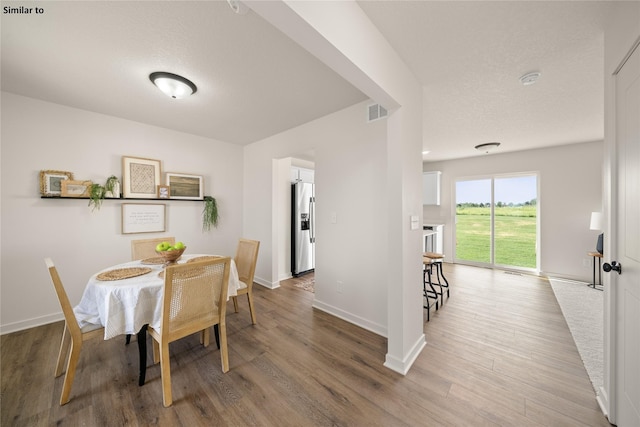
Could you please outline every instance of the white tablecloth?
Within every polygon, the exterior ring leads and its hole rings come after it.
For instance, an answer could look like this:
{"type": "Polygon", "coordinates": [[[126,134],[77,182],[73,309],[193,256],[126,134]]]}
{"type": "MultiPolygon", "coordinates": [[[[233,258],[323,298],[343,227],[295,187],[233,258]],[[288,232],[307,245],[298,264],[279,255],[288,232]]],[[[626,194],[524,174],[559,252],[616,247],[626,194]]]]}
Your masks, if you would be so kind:
{"type": "MultiPolygon", "coordinates": [[[[164,269],[162,264],[151,265],[143,264],[139,261],[133,261],[107,268],[93,275],[88,282],[80,302],[73,310],[81,328],[89,324],[99,324],[105,327],[105,340],[124,334],[137,334],[145,323],[159,330],[161,319],[164,278],[159,277],[159,273],[164,269]],[[143,275],[127,279],[111,281],[103,281],[96,279],[97,275],[105,271],[127,267],[150,267],[152,271],[143,275]]],[[[231,258],[231,267],[229,277],[228,297],[235,296],[240,285],[235,261],[231,258]]],[[[183,263],[192,258],[205,255],[183,255],[177,263],[183,263]]]]}

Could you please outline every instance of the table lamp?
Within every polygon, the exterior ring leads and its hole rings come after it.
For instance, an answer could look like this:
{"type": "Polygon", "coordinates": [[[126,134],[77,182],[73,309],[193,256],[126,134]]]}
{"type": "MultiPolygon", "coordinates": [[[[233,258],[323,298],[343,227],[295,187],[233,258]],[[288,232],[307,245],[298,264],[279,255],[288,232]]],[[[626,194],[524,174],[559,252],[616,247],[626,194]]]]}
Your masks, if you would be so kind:
{"type": "MultiPolygon", "coordinates": [[[[603,217],[601,212],[592,212],[591,217],[590,225],[590,229],[592,230],[603,231],[603,217]]],[[[596,250],[601,254],[603,254],[603,232],[598,237],[596,246],[596,250]]]]}

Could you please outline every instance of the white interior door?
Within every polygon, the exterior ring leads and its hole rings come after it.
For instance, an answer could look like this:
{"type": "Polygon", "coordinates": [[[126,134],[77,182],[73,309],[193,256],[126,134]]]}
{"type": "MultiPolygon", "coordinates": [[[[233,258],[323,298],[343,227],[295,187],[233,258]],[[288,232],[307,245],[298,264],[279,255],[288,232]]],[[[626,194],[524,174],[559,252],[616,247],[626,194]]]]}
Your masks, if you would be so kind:
{"type": "MultiPolygon", "coordinates": [[[[617,228],[611,246],[614,258],[621,266],[621,275],[614,270],[610,272],[610,282],[615,299],[615,307],[612,315],[616,330],[614,349],[616,354],[611,356],[615,363],[615,396],[613,404],[615,408],[615,423],[619,426],[640,426],[640,48],[636,48],[630,57],[620,70],[616,80],[616,95],[617,201],[615,205],[617,228]]],[[[613,260],[607,256],[612,264],[613,260]]]]}

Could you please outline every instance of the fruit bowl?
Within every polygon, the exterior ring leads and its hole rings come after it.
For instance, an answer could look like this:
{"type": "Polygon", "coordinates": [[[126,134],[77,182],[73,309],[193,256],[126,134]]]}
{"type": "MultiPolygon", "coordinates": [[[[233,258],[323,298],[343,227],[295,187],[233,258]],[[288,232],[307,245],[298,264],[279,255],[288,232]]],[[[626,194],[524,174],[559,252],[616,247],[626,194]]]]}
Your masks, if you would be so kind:
{"type": "Polygon", "coordinates": [[[164,251],[156,251],[156,253],[162,257],[165,261],[165,265],[171,264],[175,263],[178,258],[183,254],[186,249],[186,247],[182,247],[184,248],[164,251]]]}

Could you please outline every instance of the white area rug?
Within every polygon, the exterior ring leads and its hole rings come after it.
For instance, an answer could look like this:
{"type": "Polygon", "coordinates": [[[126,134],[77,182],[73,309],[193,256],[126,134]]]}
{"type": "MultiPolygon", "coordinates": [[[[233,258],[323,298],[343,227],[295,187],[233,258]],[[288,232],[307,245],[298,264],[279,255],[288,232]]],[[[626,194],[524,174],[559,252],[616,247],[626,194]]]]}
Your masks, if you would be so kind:
{"type": "Polygon", "coordinates": [[[302,282],[295,283],[294,286],[310,292],[315,293],[315,282],[314,278],[312,278],[306,280],[302,282]]]}
{"type": "Polygon", "coordinates": [[[603,292],[589,287],[587,283],[549,277],[548,279],[551,285],[573,337],[595,391],[597,395],[603,384],[603,292]]]}

